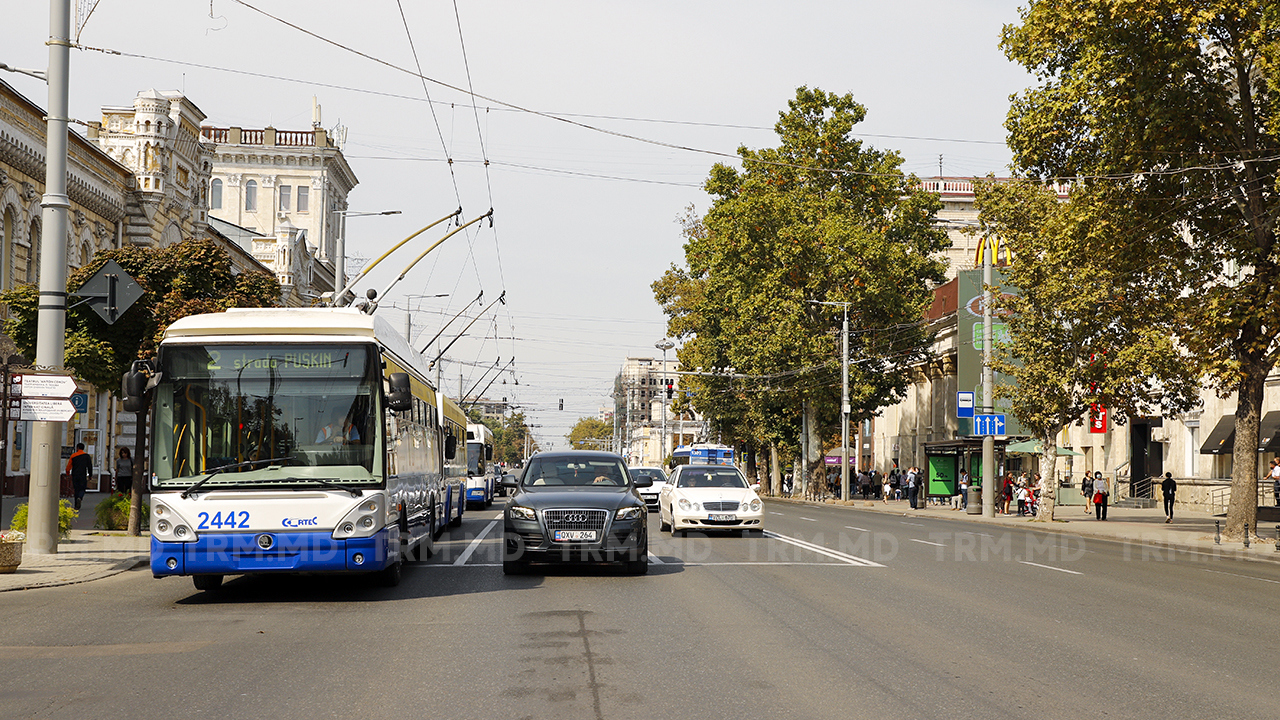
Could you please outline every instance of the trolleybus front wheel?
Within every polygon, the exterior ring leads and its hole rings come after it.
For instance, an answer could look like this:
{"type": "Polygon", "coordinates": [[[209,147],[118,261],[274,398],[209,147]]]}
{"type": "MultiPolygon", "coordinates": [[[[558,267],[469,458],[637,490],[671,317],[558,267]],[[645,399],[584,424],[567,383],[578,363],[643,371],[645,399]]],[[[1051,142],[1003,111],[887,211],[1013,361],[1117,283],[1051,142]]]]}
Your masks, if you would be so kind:
{"type": "Polygon", "coordinates": [[[219,574],[205,574],[203,575],[193,575],[192,577],[195,588],[200,591],[209,592],[215,591],[220,588],[223,582],[224,576],[219,574]]]}

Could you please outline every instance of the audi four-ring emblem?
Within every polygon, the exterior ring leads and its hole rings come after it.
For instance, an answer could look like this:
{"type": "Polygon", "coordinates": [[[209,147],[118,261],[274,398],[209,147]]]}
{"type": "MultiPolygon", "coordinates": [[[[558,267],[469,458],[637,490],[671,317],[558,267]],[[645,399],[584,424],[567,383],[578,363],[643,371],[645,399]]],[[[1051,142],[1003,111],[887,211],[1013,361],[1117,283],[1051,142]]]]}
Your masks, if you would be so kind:
{"type": "Polygon", "coordinates": [[[568,514],[564,516],[564,521],[571,523],[584,523],[588,521],[588,515],[584,513],[576,513],[574,514],[568,514]]]}

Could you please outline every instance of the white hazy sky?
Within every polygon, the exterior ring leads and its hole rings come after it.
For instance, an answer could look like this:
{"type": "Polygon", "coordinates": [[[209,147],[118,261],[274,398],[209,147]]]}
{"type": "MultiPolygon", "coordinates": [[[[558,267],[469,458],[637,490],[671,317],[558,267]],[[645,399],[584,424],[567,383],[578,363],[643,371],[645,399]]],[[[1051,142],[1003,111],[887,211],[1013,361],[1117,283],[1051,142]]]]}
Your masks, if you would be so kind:
{"type": "MultiPolygon", "coordinates": [[[[1017,0],[738,0],[622,1],[327,0],[99,0],[80,33],[80,43],[146,58],[72,50],[71,105],[73,118],[96,121],[103,106],[129,105],[142,89],[181,90],[208,115],[207,125],[309,129],[313,94],[323,107],[323,126],[349,129],[344,152],[361,182],[349,197],[352,211],[402,210],[403,215],[350,219],[348,253],[375,258],[394,243],[461,205],[468,220],[494,207],[496,225],[453,237],[398,286],[379,312],[400,326],[410,314],[415,337],[427,338],[483,289],[487,303],[505,290],[508,299],[453,347],[445,379],[446,392],[472,387],[496,360],[516,362],[485,394],[518,403],[544,445],[561,444],[574,422],[608,404],[613,378],[627,356],[656,357],[666,322],[648,286],[671,265],[684,262],[676,215],[691,204],[703,213],[710,202],[700,185],[719,153],[777,144],[771,127],[798,85],[851,94],[869,110],[857,133],[870,146],[901,151],[907,173],[945,175],[1003,174],[1009,161],[1003,126],[1010,96],[1033,80],[997,49],[1001,27],[1018,20],[1017,0]],[[415,68],[414,48],[424,76],[487,97],[472,103],[466,94],[388,67],[415,68]],[[504,106],[501,102],[572,120],[596,130],[504,106]],[[298,30],[256,11],[251,6],[294,24],[298,30]],[[662,143],[709,152],[670,149],[662,143]]],[[[7,2],[0,32],[0,62],[32,69],[47,65],[48,2],[7,2]]],[[[369,286],[381,289],[418,253],[407,248],[374,271],[369,286]]],[[[48,105],[44,83],[8,73],[4,78],[43,107],[48,105]]]]}

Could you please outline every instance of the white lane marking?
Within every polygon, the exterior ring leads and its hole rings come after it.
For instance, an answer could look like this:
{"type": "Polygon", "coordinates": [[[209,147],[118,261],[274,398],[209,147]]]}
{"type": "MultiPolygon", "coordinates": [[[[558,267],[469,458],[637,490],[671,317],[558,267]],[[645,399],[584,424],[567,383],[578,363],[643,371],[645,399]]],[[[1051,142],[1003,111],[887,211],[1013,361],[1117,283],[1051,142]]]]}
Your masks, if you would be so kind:
{"type": "Polygon", "coordinates": [[[769,511],[769,514],[774,515],[782,516],[784,513],[769,511]]]}
{"type": "Polygon", "coordinates": [[[764,535],[811,551],[853,565],[865,567],[885,567],[875,562],[837,551],[811,543],[765,530],[764,535]]]}
{"type": "Polygon", "coordinates": [[[915,539],[908,539],[912,542],[915,542],[928,545],[939,547],[945,547],[945,544],[915,539]]]}
{"type": "Polygon", "coordinates": [[[648,562],[651,564],[655,564],[659,565],[666,564],[659,557],[650,552],[648,555],[648,562]]]}
{"type": "Polygon", "coordinates": [[[870,532],[867,529],[850,526],[845,526],[846,529],[849,529],[857,531],[866,532],[870,532]]]}
{"type": "Polygon", "coordinates": [[[491,530],[497,525],[499,521],[495,519],[488,524],[476,537],[468,546],[458,558],[454,561],[453,565],[458,566],[464,565],[487,534],[491,530]]]}
{"type": "Polygon", "coordinates": [[[924,524],[902,521],[900,521],[900,525],[901,524],[920,527],[925,527],[925,525],[924,524]]]}
{"type": "MultiPolygon", "coordinates": [[[[679,561],[671,563],[661,563],[669,565],[689,567],[744,566],[784,566],[851,567],[865,567],[861,565],[844,561],[816,562],[762,561],[690,562],[679,561]]],[[[502,567],[502,563],[472,563],[462,566],[451,564],[436,564],[432,563],[418,566],[414,568],[455,568],[459,567],[468,568],[502,567]]],[[[866,565],[866,567],[883,567],[878,565],[866,565]]],[[[535,571],[540,566],[534,566],[535,571]]],[[[556,565],[561,568],[565,565],[556,565]]],[[[572,562],[567,566],[573,566],[572,562]]]]}
{"type": "Polygon", "coordinates": [[[1071,574],[1082,575],[1083,573],[1047,565],[1026,561],[1018,561],[1022,564],[1048,569],[1071,574]]]}
{"type": "Polygon", "coordinates": [[[1206,572],[1210,572],[1244,578],[1257,580],[1270,583],[1280,584],[1280,581],[1252,576],[1205,569],[1206,572]]]}
{"type": "Polygon", "coordinates": [[[815,519],[801,516],[800,519],[807,521],[813,522],[817,522],[817,520],[815,519]]]}

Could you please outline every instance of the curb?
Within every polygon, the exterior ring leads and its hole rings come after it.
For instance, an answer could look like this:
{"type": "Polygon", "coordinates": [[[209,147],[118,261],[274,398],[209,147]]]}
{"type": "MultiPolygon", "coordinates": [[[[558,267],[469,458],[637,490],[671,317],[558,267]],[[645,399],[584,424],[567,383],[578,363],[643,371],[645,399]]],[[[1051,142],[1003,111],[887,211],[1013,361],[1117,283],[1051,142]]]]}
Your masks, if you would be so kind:
{"type": "Polygon", "coordinates": [[[139,555],[122,560],[107,569],[91,573],[82,577],[63,580],[53,580],[33,583],[14,587],[0,588],[0,592],[7,592],[58,587],[90,582],[112,576],[148,565],[150,561],[148,556],[139,555]]]}
{"type": "MultiPolygon", "coordinates": [[[[1244,548],[1234,541],[1232,546],[1217,545],[1207,548],[1189,543],[1184,540],[1169,540],[1157,541],[1152,539],[1134,538],[1098,534],[1071,527],[1076,523],[1041,522],[1026,519],[1024,529],[1069,534],[1077,537],[1121,543],[1139,543],[1152,547],[1177,550],[1203,555],[1220,555],[1229,550],[1235,559],[1270,564],[1280,564],[1280,551],[1273,556],[1263,554],[1243,554],[1244,548]]],[[[928,517],[938,519],[951,519],[992,526],[1013,526],[1012,522],[986,522],[979,516],[971,516],[967,513],[949,514],[945,517],[919,512],[911,512],[909,506],[902,512],[891,510],[879,510],[857,505],[841,505],[801,499],[765,496],[765,499],[801,506],[842,510],[863,510],[879,514],[909,517],[928,517]]],[[[1250,539],[1253,547],[1272,544],[1272,539],[1257,537],[1257,541],[1250,539]]]]}

